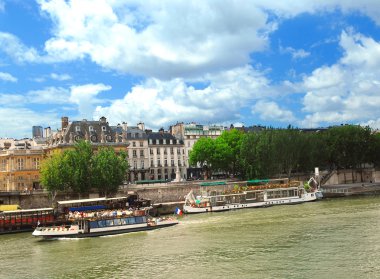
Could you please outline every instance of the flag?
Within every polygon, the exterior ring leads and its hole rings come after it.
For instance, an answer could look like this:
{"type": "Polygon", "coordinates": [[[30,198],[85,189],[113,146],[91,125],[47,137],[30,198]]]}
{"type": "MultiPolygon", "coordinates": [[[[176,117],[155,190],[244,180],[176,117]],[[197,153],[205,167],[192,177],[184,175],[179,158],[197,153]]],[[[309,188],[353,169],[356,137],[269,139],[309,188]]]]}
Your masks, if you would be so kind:
{"type": "Polygon", "coordinates": [[[177,207],[175,211],[175,215],[176,214],[180,216],[183,214],[183,213],[181,209],[177,207]]]}

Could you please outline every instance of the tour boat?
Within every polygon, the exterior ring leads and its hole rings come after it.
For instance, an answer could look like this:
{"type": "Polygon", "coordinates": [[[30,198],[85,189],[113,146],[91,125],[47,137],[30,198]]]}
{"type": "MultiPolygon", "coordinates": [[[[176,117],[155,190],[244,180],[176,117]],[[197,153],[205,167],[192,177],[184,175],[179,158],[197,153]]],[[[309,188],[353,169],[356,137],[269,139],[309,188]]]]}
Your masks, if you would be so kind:
{"type": "Polygon", "coordinates": [[[93,212],[84,214],[77,212],[76,216],[72,216],[68,219],[72,221],[70,225],[43,227],[37,227],[32,234],[33,236],[40,237],[47,239],[52,238],[79,238],[100,236],[142,231],[150,230],[172,226],[178,224],[178,222],[174,217],[158,218],[153,218],[148,215],[148,208],[143,209],[130,211],[131,210],[119,210],[109,211],[111,210],[93,212]]]}
{"type": "Polygon", "coordinates": [[[229,192],[205,191],[200,195],[195,196],[192,190],[186,197],[183,209],[183,213],[193,213],[216,212],[247,208],[262,207],[285,204],[294,204],[312,201],[314,201],[321,196],[318,191],[310,192],[306,192],[303,187],[287,187],[285,188],[274,188],[254,190],[235,191],[229,192]]]}
{"type": "Polygon", "coordinates": [[[153,218],[148,214],[151,208],[149,200],[141,199],[133,193],[125,197],[84,199],[80,200],[57,201],[57,217],[54,223],[59,225],[45,226],[40,226],[40,221],[31,235],[44,238],[78,238],[100,236],[118,234],[156,229],[175,225],[179,223],[174,217],[158,218],[153,218]]]}

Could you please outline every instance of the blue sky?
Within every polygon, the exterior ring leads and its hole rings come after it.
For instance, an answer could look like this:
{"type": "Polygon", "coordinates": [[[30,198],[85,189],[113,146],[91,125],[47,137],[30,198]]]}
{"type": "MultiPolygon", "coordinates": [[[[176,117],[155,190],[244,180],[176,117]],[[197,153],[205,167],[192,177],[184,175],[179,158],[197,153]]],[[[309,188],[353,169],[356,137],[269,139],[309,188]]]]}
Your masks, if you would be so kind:
{"type": "Polygon", "coordinates": [[[70,1],[57,0],[47,1],[0,0],[0,124],[0,137],[31,137],[31,126],[36,125],[58,129],[62,115],[72,120],[107,118],[112,125],[123,122],[133,125],[142,120],[149,128],[156,129],[180,122],[196,122],[205,124],[266,125],[283,128],[290,124],[297,127],[319,127],[348,123],[368,125],[375,129],[380,127],[380,1],[370,0],[354,1],[349,0],[283,1],[214,1],[92,0],[70,1]]]}

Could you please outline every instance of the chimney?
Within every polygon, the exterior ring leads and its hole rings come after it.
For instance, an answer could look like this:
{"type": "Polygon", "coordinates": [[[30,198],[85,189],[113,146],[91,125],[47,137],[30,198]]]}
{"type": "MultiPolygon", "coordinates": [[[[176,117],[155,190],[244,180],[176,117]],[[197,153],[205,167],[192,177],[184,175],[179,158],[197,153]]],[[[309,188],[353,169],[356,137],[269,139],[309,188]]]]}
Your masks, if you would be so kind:
{"type": "Polygon", "coordinates": [[[61,117],[61,128],[62,130],[66,129],[69,123],[69,121],[68,117],[61,117]]]}
{"type": "Polygon", "coordinates": [[[122,129],[125,131],[127,131],[128,126],[127,122],[123,122],[122,125],[122,129]]]}
{"type": "Polygon", "coordinates": [[[107,123],[107,121],[105,117],[103,115],[99,120],[100,123],[105,124],[107,123]]]}
{"type": "Polygon", "coordinates": [[[137,125],[140,130],[144,131],[145,130],[145,126],[143,122],[139,122],[137,125]]]}

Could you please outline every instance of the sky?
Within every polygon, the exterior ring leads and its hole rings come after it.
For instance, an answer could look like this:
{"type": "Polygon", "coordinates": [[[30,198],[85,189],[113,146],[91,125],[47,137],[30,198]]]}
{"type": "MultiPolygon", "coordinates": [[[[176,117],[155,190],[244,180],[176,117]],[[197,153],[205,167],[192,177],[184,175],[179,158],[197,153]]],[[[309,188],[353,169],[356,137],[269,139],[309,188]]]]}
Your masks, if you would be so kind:
{"type": "Polygon", "coordinates": [[[197,1],[161,0],[70,0],[0,0],[0,137],[24,138],[32,136],[32,126],[51,127],[53,131],[60,128],[61,116],[68,116],[70,121],[86,119],[95,121],[104,115],[112,126],[126,121],[131,126],[143,121],[146,127],[156,130],[162,127],[166,129],[177,122],[242,126],[261,125],[277,127],[293,126],[303,128],[322,127],[345,124],[368,125],[375,129],[380,127],[380,0],[293,0],[271,1],[245,0],[201,0],[197,1]]]}

